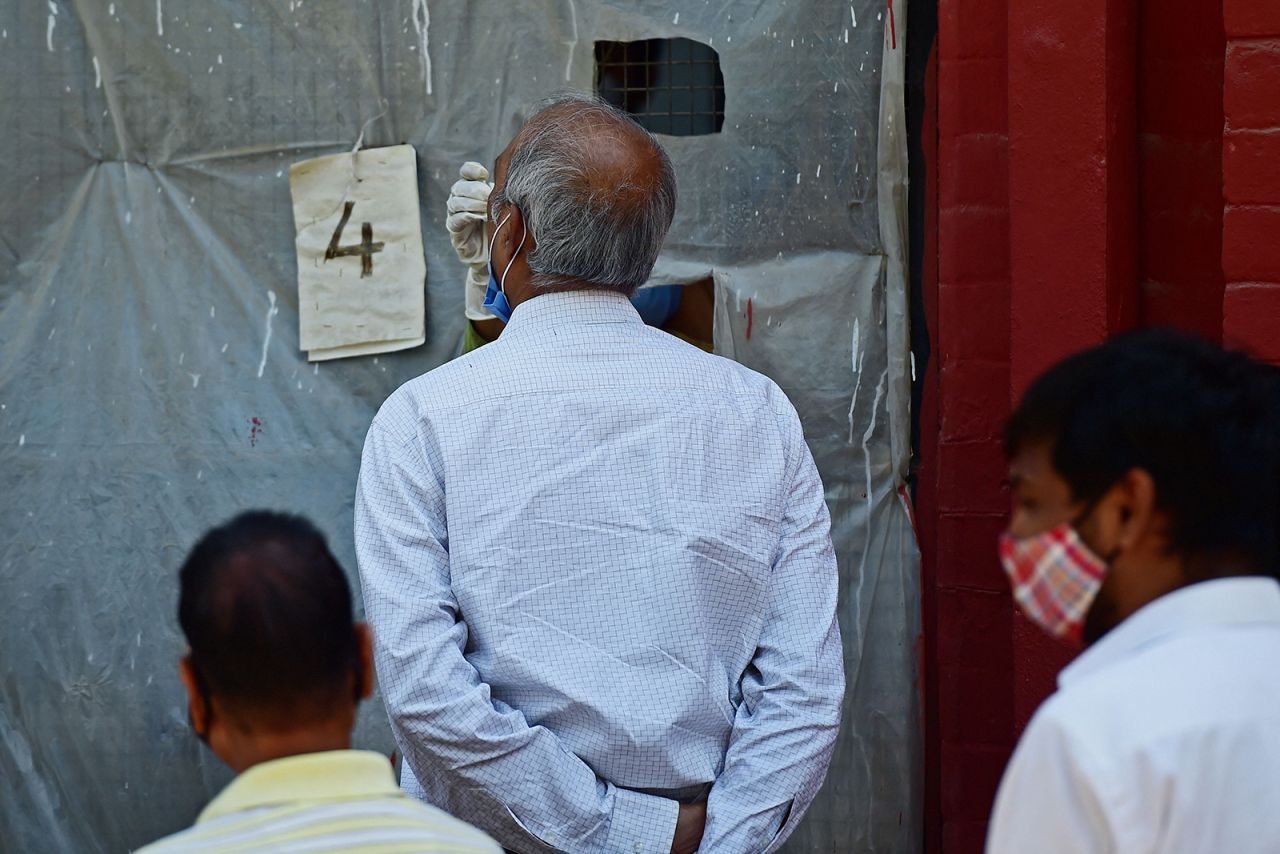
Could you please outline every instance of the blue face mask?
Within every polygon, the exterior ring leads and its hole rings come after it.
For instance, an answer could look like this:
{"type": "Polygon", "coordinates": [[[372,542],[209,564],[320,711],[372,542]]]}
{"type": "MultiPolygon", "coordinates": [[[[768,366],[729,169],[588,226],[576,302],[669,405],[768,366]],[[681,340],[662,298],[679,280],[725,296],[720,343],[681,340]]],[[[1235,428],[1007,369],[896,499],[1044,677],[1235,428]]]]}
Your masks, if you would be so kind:
{"type": "MultiPolygon", "coordinates": [[[[512,308],[509,304],[505,294],[504,284],[506,276],[524,244],[527,237],[527,228],[526,226],[519,245],[503,272],[501,279],[495,276],[491,256],[488,262],[489,280],[483,305],[487,309],[496,317],[504,323],[509,322],[512,312],[512,308]]],[[[490,242],[490,251],[496,239],[497,235],[509,219],[509,215],[499,224],[490,242]]]]}

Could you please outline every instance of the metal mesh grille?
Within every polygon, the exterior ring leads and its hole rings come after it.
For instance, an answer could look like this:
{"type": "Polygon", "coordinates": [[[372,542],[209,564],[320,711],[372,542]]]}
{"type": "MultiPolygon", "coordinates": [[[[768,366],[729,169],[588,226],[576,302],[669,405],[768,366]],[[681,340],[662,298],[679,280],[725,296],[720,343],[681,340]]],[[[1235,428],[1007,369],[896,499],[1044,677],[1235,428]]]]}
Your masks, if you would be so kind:
{"type": "Polygon", "coordinates": [[[717,52],[710,46],[684,38],[620,42],[595,42],[596,92],[607,102],[626,111],[650,132],[672,135],[699,135],[719,132],[723,125],[725,100],[724,83],[717,52]]]}

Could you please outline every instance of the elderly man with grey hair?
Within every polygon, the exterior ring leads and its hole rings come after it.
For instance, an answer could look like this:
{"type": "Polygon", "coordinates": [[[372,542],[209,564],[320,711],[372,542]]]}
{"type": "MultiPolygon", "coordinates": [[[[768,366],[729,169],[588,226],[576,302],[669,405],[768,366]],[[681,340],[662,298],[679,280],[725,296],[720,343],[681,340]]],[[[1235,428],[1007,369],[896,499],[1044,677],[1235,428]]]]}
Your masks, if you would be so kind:
{"type": "Polygon", "coordinates": [[[762,852],[776,849],[794,829],[827,774],[845,681],[835,607],[838,585],[823,489],[794,408],[771,380],[644,325],[627,298],[649,277],[675,211],[673,166],[657,141],[626,115],[587,97],[556,100],[531,118],[497,160],[484,230],[492,272],[486,304],[508,323],[498,339],[404,385],[381,407],[366,440],[355,505],[356,546],[381,687],[404,762],[403,787],[482,828],[514,852],[762,852]]]}

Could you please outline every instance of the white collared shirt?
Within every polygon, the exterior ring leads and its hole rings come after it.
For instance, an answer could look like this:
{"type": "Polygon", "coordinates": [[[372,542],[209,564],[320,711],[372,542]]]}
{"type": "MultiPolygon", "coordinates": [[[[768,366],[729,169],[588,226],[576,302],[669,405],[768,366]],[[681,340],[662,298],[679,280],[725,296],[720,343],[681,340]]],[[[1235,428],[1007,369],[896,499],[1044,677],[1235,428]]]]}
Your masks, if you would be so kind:
{"type": "Polygon", "coordinates": [[[844,685],[843,656],[835,611],[839,585],[824,491],[795,410],[772,380],[644,325],[627,298],[617,294],[580,292],[543,294],[517,306],[500,339],[407,383],[383,405],[366,438],[355,508],[355,536],[367,614],[374,629],[378,676],[394,732],[406,760],[403,786],[485,830],[511,850],[584,854],[667,854],[680,801],[707,800],[703,854],[756,854],[779,846],[795,827],[824,778],[837,734],[844,685]]]}
{"type": "Polygon", "coordinates": [[[1049,854],[1121,852],[1128,854],[1273,854],[1280,851],[1280,583],[1261,576],[1207,581],[1175,591],[1147,605],[1104,636],[1059,675],[1059,690],[1039,709],[1022,738],[1001,783],[988,838],[987,854],[1049,854]]]}

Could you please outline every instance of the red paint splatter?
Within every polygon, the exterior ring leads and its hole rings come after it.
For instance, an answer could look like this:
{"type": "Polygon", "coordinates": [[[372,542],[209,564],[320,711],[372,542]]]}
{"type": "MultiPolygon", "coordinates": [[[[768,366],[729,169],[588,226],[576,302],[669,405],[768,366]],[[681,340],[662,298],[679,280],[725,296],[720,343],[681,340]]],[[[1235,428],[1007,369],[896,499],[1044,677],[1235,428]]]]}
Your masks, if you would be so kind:
{"type": "Polygon", "coordinates": [[[397,750],[393,750],[390,756],[390,763],[394,771],[396,766],[397,750]]]}
{"type": "Polygon", "coordinates": [[[747,323],[745,335],[748,340],[751,338],[753,325],[753,306],[752,301],[749,297],[746,311],[747,323]]]}
{"type": "Polygon", "coordinates": [[[249,419],[251,427],[250,432],[250,437],[251,447],[256,447],[256,442],[259,435],[263,429],[263,421],[258,417],[254,416],[249,419]]]}
{"type": "Polygon", "coordinates": [[[896,50],[896,26],[893,0],[887,0],[887,9],[889,28],[889,32],[891,40],[891,48],[896,50]]]}

